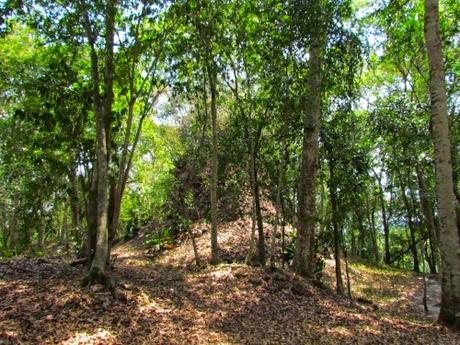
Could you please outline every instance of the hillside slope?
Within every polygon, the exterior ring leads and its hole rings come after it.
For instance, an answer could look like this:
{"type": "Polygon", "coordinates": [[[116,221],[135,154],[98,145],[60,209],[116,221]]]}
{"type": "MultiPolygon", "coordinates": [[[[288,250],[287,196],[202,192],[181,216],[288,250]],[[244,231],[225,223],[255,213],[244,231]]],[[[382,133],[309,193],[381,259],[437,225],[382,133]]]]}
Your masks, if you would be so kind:
{"type": "MultiPolygon", "coordinates": [[[[379,272],[363,265],[352,266],[353,283],[356,287],[355,292],[373,300],[377,306],[353,304],[346,299],[336,296],[329,288],[321,289],[287,271],[270,272],[260,268],[249,267],[237,262],[247,250],[248,222],[242,220],[220,226],[219,240],[227,263],[198,269],[193,266],[193,253],[189,239],[151,259],[139,240],[130,241],[115,248],[115,275],[126,301],[113,301],[109,294],[98,286],[82,290],[78,284],[84,268],[74,268],[61,261],[20,258],[0,264],[0,344],[252,344],[460,344],[460,335],[440,326],[435,325],[414,307],[413,298],[420,289],[420,281],[411,274],[379,272]],[[370,281],[369,287],[360,286],[361,276],[370,281]]],[[[198,224],[194,227],[200,254],[209,253],[209,233],[207,224],[198,224]]]]}

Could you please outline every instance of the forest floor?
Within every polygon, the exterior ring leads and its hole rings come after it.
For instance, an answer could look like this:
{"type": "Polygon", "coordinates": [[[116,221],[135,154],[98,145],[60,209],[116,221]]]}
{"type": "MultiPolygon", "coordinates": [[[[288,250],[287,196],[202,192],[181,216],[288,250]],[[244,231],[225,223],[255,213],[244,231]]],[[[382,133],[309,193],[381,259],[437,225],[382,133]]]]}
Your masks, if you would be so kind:
{"type": "MultiPolygon", "coordinates": [[[[115,248],[114,274],[124,300],[116,301],[101,287],[80,288],[80,280],[84,272],[84,267],[72,267],[64,260],[50,257],[40,258],[21,257],[0,262],[0,344],[286,344],[460,344],[460,334],[438,325],[420,309],[418,300],[422,289],[422,280],[411,273],[387,269],[379,269],[359,263],[351,264],[351,284],[354,297],[360,297],[361,303],[350,303],[347,298],[338,296],[328,287],[318,287],[286,270],[271,271],[242,265],[242,255],[247,249],[247,237],[248,221],[242,220],[221,225],[219,239],[224,263],[198,269],[193,265],[192,243],[188,240],[153,257],[147,254],[142,238],[132,240],[115,248]]],[[[203,262],[208,259],[203,253],[209,253],[209,226],[200,222],[193,227],[203,262]]],[[[326,285],[333,281],[333,268],[329,263],[326,267],[326,285]]]]}

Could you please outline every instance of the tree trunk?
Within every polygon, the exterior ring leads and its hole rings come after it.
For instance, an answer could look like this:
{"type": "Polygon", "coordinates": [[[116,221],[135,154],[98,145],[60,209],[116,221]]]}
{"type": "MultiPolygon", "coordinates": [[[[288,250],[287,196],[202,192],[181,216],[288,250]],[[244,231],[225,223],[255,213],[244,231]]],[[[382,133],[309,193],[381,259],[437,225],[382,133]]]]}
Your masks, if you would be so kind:
{"type": "Polygon", "coordinates": [[[80,209],[78,191],[77,171],[76,170],[77,168],[76,163],[71,172],[70,180],[71,184],[70,203],[71,208],[72,216],[73,236],[75,241],[79,242],[81,237],[80,220],[80,209]]]}
{"type": "Polygon", "coordinates": [[[18,221],[17,214],[18,214],[17,210],[19,206],[18,200],[16,195],[14,195],[13,198],[13,210],[12,208],[9,224],[9,234],[8,249],[12,251],[15,255],[16,254],[16,250],[18,239],[18,233],[17,229],[18,221]]]}
{"type": "Polygon", "coordinates": [[[454,193],[456,200],[456,208],[457,226],[459,237],[460,239],[460,193],[458,189],[459,176],[458,175],[459,154],[457,150],[453,139],[451,137],[451,150],[453,178],[453,183],[454,193]]]}
{"type": "Polygon", "coordinates": [[[43,251],[44,249],[45,230],[45,224],[42,213],[40,213],[40,216],[38,230],[38,250],[43,251]]]}
{"type": "Polygon", "coordinates": [[[293,270],[299,274],[313,278],[315,271],[315,242],[316,208],[315,202],[316,194],[316,177],[318,165],[318,156],[319,134],[321,111],[321,45],[317,37],[310,50],[308,81],[309,90],[308,103],[307,107],[305,111],[303,141],[298,191],[298,217],[296,246],[293,261],[293,270]]]}
{"type": "Polygon", "coordinates": [[[360,205],[355,204],[354,212],[355,216],[356,224],[357,227],[359,232],[358,237],[357,250],[357,254],[362,258],[368,259],[367,258],[367,253],[365,249],[366,238],[366,234],[365,227],[363,223],[362,207],[358,206],[360,205]]]}
{"type": "Polygon", "coordinates": [[[344,249],[343,251],[345,263],[346,276],[347,282],[347,290],[348,296],[350,300],[352,299],[351,286],[351,282],[350,278],[349,269],[348,258],[347,251],[344,249]]]}
{"type": "Polygon", "coordinates": [[[398,173],[398,178],[400,183],[402,199],[406,209],[407,214],[407,218],[409,230],[409,240],[410,250],[413,257],[413,268],[414,272],[420,272],[420,268],[418,255],[416,242],[415,229],[415,225],[413,219],[412,208],[407,197],[406,192],[406,188],[403,182],[401,174],[398,173]]]}
{"type": "Polygon", "coordinates": [[[426,274],[425,259],[424,255],[425,249],[425,240],[422,240],[420,244],[420,249],[422,265],[422,270],[423,288],[423,292],[422,303],[424,307],[424,312],[426,313],[428,312],[427,295],[427,287],[426,274]]]}
{"type": "Polygon", "coordinates": [[[366,200],[366,213],[370,236],[371,244],[370,251],[372,255],[369,257],[376,263],[378,263],[380,258],[379,255],[377,241],[377,233],[375,225],[375,200],[370,201],[368,196],[367,195],[365,196],[366,200]]]}
{"type": "Polygon", "coordinates": [[[460,241],[457,227],[456,202],[454,192],[453,179],[447,110],[447,103],[445,85],[445,78],[440,34],[439,23],[439,4],[437,0],[425,0],[425,36],[430,72],[429,84],[431,104],[431,133],[434,145],[436,176],[436,192],[438,200],[438,209],[440,224],[440,233],[439,242],[441,257],[442,287],[442,297],[439,321],[460,328],[460,241]]]}
{"type": "Polygon", "coordinates": [[[257,159],[255,138],[250,137],[250,180],[253,204],[251,241],[249,255],[246,261],[248,263],[265,266],[265,244],[263,228],[263,222],[260,204],[260,191],[258,186],[257,171],[256,164],[257,159]],[[258,238],[257,245],[257,251],[255,251],[255,235],[256,225],[257,227],[258,238]]]}
{"type": "Polygon", "coordinates": [[[3,246],[5,248],[9,247],[8,246],[9,233],[7,223],[7,212],[6,207],[1,207],[0,212],[0,226],[2,230],[2,239],[1,246],[3,246]]]}
{"type": "Polygon", "coordinates": [[[68,234],[67,236],[68,228],[68,221],[67,208],[64,208],[63,212],[63,216],[62,221],[60,232],[60,240],[59,240],[61,245],[67,245],[68,243],[68,234]]]}
{"type": "Polygon", "coordinates": [[[96,245],[94,254],[88,274],[84,281],[84,284],[89,284],[97,282],[102,283],[111,289],[112,294],[114,294],[114,288],[113,283],[106,271],[106,266],[108,259],[108,195],[107,191],[108,183],[108,132],[109,124],[112,113],[112,107],[114,96],[113,90],[114,64],[114,31],[116,11],[116,0],[109,0],[106,7],[105,22],[105,49],[104,96],[103,103],[99,90],[98,66],[93,64],[97,62],[97,56],[93,45],[92,60],[92,71],[94,87],[96,124],[96,158],[97,180],[97,204],[96,227],[96,245]]]}
{"type": "Polygon", "coordinates": [[[282,225],[282,232],[281,237],[282,242],[281,245],[282,265],[283,270],[285,267],[286,256],[285,249],[286,245],[285,244],[285,240],[286,232],[285,234],[286,219],[286,215],[285,208],[283,200],[283,198],[281,198],[281,205],[282,225]]]}
{"type": "Polygon", "coordinates": [[[97,162],[96,166],[97,172],[97,187],[96,240],[96,244],[93,258],[90,270],[90,275],[105,275],[105,268],[108,255],[108,226],[107,222],[108,214],[108,205],[107,184],[108,175],[107,152],[107,148],[105,124],[105,114],[99,110],[96,116],[97,138],[97,145],[96,149],[97,153],[97,162]]]}
{"type": "MultiPolygon", "coordinates": [[[[129,146],[134,116],[134,107],[136,99],[134,95],[133,75],[131,76],[130,85],[130,92],[131,96],[128,103],[128,114],[127,123],[125,131],[122,151],[119,168],[116,177],[114,177],[110,187],[109,208],[109,213],[108,234],[109,232],[108,256],[110,256],[112,245],[115,238],[119,223],[122,199],[126,184],[128,174],[129,174],[131,159],[140,136],[136,134],[136,135],[130,155],[129,146]]],[[[141,129],[143,120],[141,118],[139,125],[138,132],[141,129]]]]}
{"type": "Polygon", "coordinates": [[[343,295],[344,293],[344,287],[341,268],[341,260],[340,256],[341,248],[341,244],[339,218],[337,207],[337,192],[335,183],[334,164],[333,157],[332,159],[331,155],[329,151],[329,169],[330,177],[329,186],[330,198],[332,217],[332,221],[334,241],[334,254],[335,262],[336,284],[336,289],[338,294],[343,295]]]}
{"type": "Polygon", "coordinates": [[[210,86],[211,100],[211,108],[212,146],[211,169],[211,191],[210,189],[211,199],[211,263],[214,264],[218,262],[218,203],[217,191],[218,175],[218,164],[217,129],[217,84],[217,74],[213,65],[212,69],[209,65],[211,64],[208,60],[208,77],[210,86]]]}
{"type": "Polygon", "coordinates": [[[122,201],[118,199],[118,195],[117,190],[116,181],[114,177],[108,177],[109,183],[108,211],[108,221],[107,225],[108,229],[108,252],[107,256],[108,264],[110,263],[110,257],[113,244],[116,234],[116,230],[118,226],[118,218],[120,209],[120,204],[118,204],[122,201]],[[114,219],[117,218],[117,220],[114,219]]]}
{"type": "Polygon", "coordinates": [[[386,207],[385,203],[384,192],[381,180],[381,177],[379,176],[374,172],[374,174],[377,180],[379,189],[379,196],[381,207],[382,215],[382,219],[384,234],[384,250],[385,254],[384,260],[385,264],[389,265],[391,260],[390,255],[389,239],[390,233],[386,211],[386,207]]]}
{"type": "Polygon", "coordinates": [[[430,246],[431,252],[429,263],[431,273],[436,273],[436,266],[432,264],[435,263],[437,254],[438,242],[435,224],[431,204],[429,199],[428,199],[426,187],[424,182],[423,173],[420,166],[418,164],[416,167],[418,185],[419,189],[419,195],[421,203],[424,216],[425,223],[427,227],[430,246]]]}
{"type": "Polygon", "coordinates": [[[87,208],[86,212],[87,226],[87,237],[83,243],[83,247],[80,254],[80,257],[87,257],[89,262],[91,262],[96,247],[97,227],[96,216],[97,218],[97,170],[94,166],[92,173],[92,178],[88,198],[87,208]]]}
{"type": "Polygon", "coordinates": [[[260,198],[260,189],[258,183],[257,168],[254,172],[255,181],[254,179],[255,187],[254,186],[255,191],[255,206],[257,225],[258,233],[257,250],[258,264],[265,266],[266,261],[265,248],[265,240],[263,224],[263,220],[261,211],[260,198]]]}
{"type": "Polygon", "coordinates": [[[245,264],[250,265],[254,258],[255,244],[256,222],[256,215],[255,196],[255,192],[254,185],[255,187],[254,178],[255,180],[253,165],[252,156],[251,154],[250,161],[250,187],[252,196],[251,199],[251,223],[250,246],[245,260],[245,264]]]}
{"type": "Polygon", "coordinates": [[[351,253],[352,257],[355,257],[357,254],[357,250],[356,239],[355,234],[353,229],[351,229],[351,253]]]}
{"type": "Polygon", "coordinates": [[[282,150],[278,168],[278,179],[276,195],[275,214],[275,222],[273,231],[272,236],[271,250],[270,261],[270,265],[273,269],[275,267],[276,253],[276,238],[280,221],[281,203],[281,194],[283,186],[284,174],[284,161],[285,141],[283,136],[282,150]]]}

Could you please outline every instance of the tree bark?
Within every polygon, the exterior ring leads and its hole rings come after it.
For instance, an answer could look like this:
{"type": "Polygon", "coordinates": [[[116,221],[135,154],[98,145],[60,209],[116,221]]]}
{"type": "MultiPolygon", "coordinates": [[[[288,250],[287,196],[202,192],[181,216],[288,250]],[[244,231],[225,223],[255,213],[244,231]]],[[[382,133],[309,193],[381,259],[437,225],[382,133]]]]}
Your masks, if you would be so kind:
{"type": "Polygon", "coordinates": [[[265,266],[265,245],[263,227],[263,222],[260,204],[260,191],[258,185],[256,162],[257,160],[257,154],[256,139],[248,133],[248,137],[250,142],[250,181],[252,197],[252,227],[250,249],[246,261],[247,264],[255,264],[265,266]],[[255,249],[255,236],[256,226],[257,228],[258,238],[256,250],[255,249]]]}
{"type": "Polygon", "coordinates": [[[439,242],[441,258],[442,288],[441,308],[438,321],[460,328],[460,240],[457,226],[456,199],[454,193],[453,179],[447,110],[447,101],[445,85],[445,77],[439,24],[439,4],[437,0],[425,0],[425,26],[424,31],[430,71],[429,83],[431,106],[431,132],[434,148],[436,175],[436,192],[438,200],[438,209],[440,224],[440,233],[439,242]]]}
{"type": "Polygon", "coordinates": [[[366,194],[366,214],[368,225],[371,244],[370,251],[372,255],[369,257],[376,263],[378,263],[380,259],[377,242],[377,231],[375,225],[375,210],[376,206],[375,204],[375,200],[369,200],[369,196],[366,194]]]}
{"type": "Polygon", "coordinates": [[[67,208],[64,208],[63,213],[63,217],[60,232],[60,244],[63,245],[67,245],[68,243],[68,237],[67,233],[68,231],[68,227],[67,208]]]}
{"type": "Polygon", "coordinates": [[[108,231],[108,249],[107,260],[108,260],[107,264],[110,264],[110,257],[113,243],[115,239],[116,234],[116,230],[118,226],[118,220],[121,200],[118,199],[117,187],[115,177],[113,176],[108,176],[109,185],[108,206],[107,219],[108,219],[107,223],[108,231]]]}
{"type": "Polygon", "coordinates": [[[91,183],[89,190],[88,197],[88,202],[86,206],[87,232],[86,238],[83,243],[83,247],[79,256],[88,258],[88,262],[91,262],[95,249],[96,245],[97,229],[96,219],[97,215],[97,171],[96,167],[93,167],[91,183]]]}
{"type": "Polygon", "coordinates": [[[109,0],[106,7],[105,20],[105,52],[104,71],[104,97],[100,96],[99,84],[98,57],[95,48],[95,38],[91,28],[89,15],[86,11],[86,28],[87,34],[91,47],[91,62],[95,113],[96,117],[96,157],[97,185],[96,242],[94,254],[88,274],[83,282],[85,284],[102,283],[109,287],[114,295],[114,288],[113,283],[106,271],[106,267],[108,259],[108,173],[108,132],[112,110],[112,106],[114,98],[113,86],[114,72],[114,36],[116,9],[116,0],[109,0]]]}
{"type": "Polygon", "coordinates": [[[344,293],[344,287],[341,268],[341,260],[340,256],[341,250],[341,239],[340,232],[339,217],[337,207],[337,192],[335,183],[334,162],[330,152],[329,154],[329,169],[330,177],[329,186],[330,198],[332,217],[332,222],[334,241],[334,254],[335,262],[336,284],[336,289],[338,294],[343,295],[344,293]]]}
{"type": "Polygon", "coordinates": [[[218,175],[218,164],[217,129],[217,84],[217,74],[214,66],[210,67],[211,63],[208,60],[208,77],[210,86],[211,102],[211,116],[212,138],[211,176],[211,191],[210,189],[211,198],[211,263],[214,264],[218,262],[218,203],[217,191],[218,175]]]}
{"type": "Polygon", "coordinates": [[[346,276],[347,282],[347,290],[348,296],[351,301],[352,298],[351,287],[351,283],[349,271],[348,259],[348,255],[346,250],[344,249],[343,251],[345,263],[346,276]]]}
{"type": "Polygon", "coordinates": [[[271,250],[270,261],[270,265],[273,269],[275,267],[276,253],[276,238],[280,222],[281,204],[281,195],[283,187],[284,175],[284,159],[285,155],[284,153],[286,149],[285,141],[283,135],[283,141],[281,146],[282,150],[278,168],[278,180],[276,193],[275,216],[275,222],[273,231],[272,235],[271,250]]]}
{"type": "Polygon", "coordinates": [[[71,169],[70,180],[71,184],[70,203],[72,215],[73,236],[75,240],[79,242],[81,237],[80,220],[80,209],[78,192],[77,169],[77,164],[71,169]]]}
{"type": "Polygon", "coordinates": [[[390,255],[389,239],[390,231],[388,223],[388,220],[386,212],[386,207],[385,203],[384,192],[381,180],[381,177],[377,175],[377,174],[374,170],[374,174],[377,180],[378,184],[379,192],[379,196],[382,214],[382,219],[384,234],[384,250],[385,254],[384,260],[385,264],[389,265],[391,260],[390,255]]]}
{"type": "Polygon", "coordinates": [[[420,272],[419,258],[418,255],[416,243],[415,229],[415,225],[413,219],[412,208],[407,197],[406,192],[406,188],[403,182],[402,177],[400,173],[398,173],[398,177],[400,184],[402,198],[406,209],[407,215],[407,219],[409,230],[409,242],[411,253],[413,257],[413,268],[414,272],[420,272]]]}
{"type": "Polygon", "coordinates": [[[45,229],[45,224],[42,213],[40,216],[38,228],[38,249],[41,251],[45,250],[44,249],[45,229]]]}
{"type": "MultiPolygon", "coordinates": [[[[256,228],[256,217],[255,194],[255,190],[254,185],[255,187],[254,179],[255,181],[253,163],[251,154],[250,161],[250,187],[252,196],[251,199],[251,232],[250,237],[249,250],[246,257],[245,262],[247,265],[251,264],[254,257],[255,238],[256,228]]],[[[252,147],[251,150],[252,152],[252,147]]]]}
{"type": "Polygon", "coordinates": [[[433,213],[433,209],[429,199],[427,195],[427,192],[421,167],[418,164],[416,167],[417,178],[419,190],[419,195],[425,222],[427,229],[429,239],[431,254],[429,258],[430,268],[431,273],[436,273],[436,261],[438,246],[438,240],[434,220],[433,213]]]}
{"type": "Polygon", "coordinates": [[[304,126],[303,141],[298,191],[298,217],[296,246],[293,261],[293,270],[299,274],[309,277],[313,277],[315,270],[315,242],[316,208],[315,202],[316,194],[316,179],[318,164],[318,157],[319,135],[321,112],[321,53],[322,49],[319,37],[317,37],[313,43],[310,49],[308,81],[309,90],[308,103],[304,118],[304,126]]]}
{"type": "Polygon", "coordinates": [[[14,195],[13,198],[13,209],[11,210],[11,214],[9,224],[9,234],[8,249],[12,251],[14,253],[16,253],[16,249],[18,240],[18,233],[17,228],[18,222],[18,218],[17,216],[18,214],[17,210],[19,206],[18,199],[16,195],[14,195]]]}
{"type": "Polygon", "coordinates": [[[265,266],[266,261],[265,244],[265,240],[263,224],[263,220],[261,211],[260,198],[260,189],[258,184],[258,180],[257,169],[255,169],[254,174],[254,180],[255,186],[254,184],[255,196],[255,208],[258,233],[257,250],[258,264],[265,266]]]}
{"type": "Polygon", "coordinates": [[[357,254],[362,258],[367,259],[367,252],[365,247],[366,239],[366,232],[365,227],[363,223],[363,211],[361,205],[355,203],[354,213],[355,215],[356,226],[358,229],[357,254]]]}

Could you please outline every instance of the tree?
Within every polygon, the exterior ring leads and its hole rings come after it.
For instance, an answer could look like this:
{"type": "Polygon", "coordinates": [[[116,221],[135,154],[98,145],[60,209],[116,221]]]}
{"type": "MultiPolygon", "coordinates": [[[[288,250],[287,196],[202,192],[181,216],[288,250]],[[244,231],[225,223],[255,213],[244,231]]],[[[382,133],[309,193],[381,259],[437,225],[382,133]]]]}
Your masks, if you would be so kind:
{"type": "Polygon", "coordinates": [[[445,85],[444,63],[442,53],[442,48],[439,25],[439,2],[435,0],[425,0],[425,36],[430,72],[429,84],[431,105],[431,132],[434,148],[436,175],[436,190],[438,201],[438,208],[440,223],[440,241],[442,284],[442,297],[439,321],[451,325],[460,326],[460,239],[456,216],[456,202],[453,185],[451,144],[449,138],[449,129],[447,113],[447,101],[445,85]]]}
{"type": "Polygon", "coordinates": [[[312,33],[309,50],[308,94],[304,112],[303,135],[302,153],[299,178],[298,197],[298,232],[296,244],[296,248],[293,261],[293,269],[298,273],[306,276],[313,277],[315,270],[315,249],[316,205],[316,175],[318,164],[319,133],[321,114],[321,97],[322,93],[321,84],[322,58],[325,41],[323,23],[328,18],[322,14],[321,1],[316,1],[313,6],[314,12],[318,19],[312,33]]]}
{"type": "Polygon", "coordinates": [[[97,52],[96,47],[97,35],[94,24],[91,20],[88,3],[81,2],[81,13],[84,19],[84,26],[91,56],[91,72],[93,87],[93,99],[96,122],[96,167],[95,171],[96,183],[96,242],[90,268],[88,274],[82,283],[91,284],[95,282],[100,282],[111,288],[113,293],[114,286],[106,270],[109,252],[108,233],[108,131],[112,114],[112,107],[114,99],[113,83],[114,79],[114,42],[115,20],[117,7],[116,0],[109,0],[105,8],[104,24],[105,29],[103,61],[104,65],[103,82],[100,81],[99,62],[100,57],[97,52]]]}

